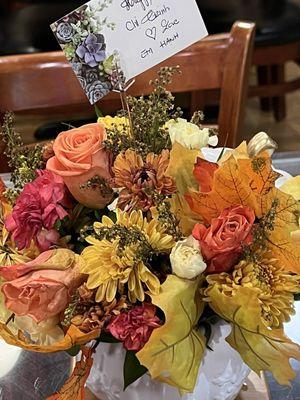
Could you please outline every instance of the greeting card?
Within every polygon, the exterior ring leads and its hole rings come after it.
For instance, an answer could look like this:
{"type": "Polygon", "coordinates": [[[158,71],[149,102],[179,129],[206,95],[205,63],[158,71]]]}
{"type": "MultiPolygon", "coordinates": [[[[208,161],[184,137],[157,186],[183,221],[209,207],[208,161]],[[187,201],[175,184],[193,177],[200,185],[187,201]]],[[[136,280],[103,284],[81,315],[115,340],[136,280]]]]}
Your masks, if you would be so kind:
{"type": "Polygon", "coordinates": [[[196,42],[207,35],[207,31],[195,0],[92,0],[51,25],[52,29],[75,73],[88,97],[91,104],[95,103],[111,91],[115,89],[121,89],[125,82],[156,65],[196,42]]]}

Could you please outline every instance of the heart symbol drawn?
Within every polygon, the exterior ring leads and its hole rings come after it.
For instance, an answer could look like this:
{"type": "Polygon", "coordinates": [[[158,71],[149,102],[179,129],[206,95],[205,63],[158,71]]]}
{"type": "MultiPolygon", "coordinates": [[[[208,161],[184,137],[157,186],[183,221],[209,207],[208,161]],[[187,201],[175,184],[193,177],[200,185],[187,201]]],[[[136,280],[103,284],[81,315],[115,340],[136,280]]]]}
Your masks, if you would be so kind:
{"type": "Polygon", "coordinates": [[[150,28],[146,30],[146,36],[154,40],[156,40],[157,32],[157,31],[156,27],[152,27],[154,28],[150,28]]]}

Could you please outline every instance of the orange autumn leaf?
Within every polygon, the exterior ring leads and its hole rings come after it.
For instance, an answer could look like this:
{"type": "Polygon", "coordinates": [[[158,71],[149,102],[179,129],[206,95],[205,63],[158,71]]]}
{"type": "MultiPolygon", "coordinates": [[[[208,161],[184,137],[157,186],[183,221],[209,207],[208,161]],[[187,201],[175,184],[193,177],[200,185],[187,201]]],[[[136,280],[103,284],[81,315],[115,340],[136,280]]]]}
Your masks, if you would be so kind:
{"type": "Polygon", "coordinates": [[[275,182],[278,176],[272,169],[270,156],[266,153],[262,154],[252,159],[248,158],[237,158],[232,154],[226,161],[222,162],[220,166],[214,173],[212,185],[212,189],[209,193],[198,192],[193,189],[189,189],[186,198],[192,210],[203,217],[206,223],[210,223],[212,219],[218,217],[224,209],[233,205],[241,205],[251,207],[254,211],[257,217],[262,217],[262,200],[264,195],[274,188],[275,182]]]}
{"type": "Polygon", "coordinates": [[[93,363],[92,355],[94,350],[83,347],[81,360],[77,362],[74,370],[71,376],[57,394],[51,396],[46,400],[84,400],[84,390],[85,384],[90,373],[93,363]]]}
{"type": "Polygon", "coordinates": [[[55,352],[68,350],[77,345],[84,345],[89,342],[99,337],[101,333],[99,329],[88,334],[83,333],[77,328],[73,325],[69,328],[64,338],[60,341],[52,345],[44,346],[28,343],[26,342],[26,338],[21,335],[15,336],[5,323],[0,323],[0,336],[7,344],[15,346],[20,347],[26,350],[38,352],[45,353],[55,352]]]}
{"type": "Polygon", "coordinates": [[[292,196],[283,192],[275,187],[275,182],[280,175],[273,171],[271,159],[268,153],[264,152],[253,158],[236,158],[233,155],[221,164],[219,168],[214,174],[213,184],[211,192],[207,193],[200,193],[190,189],[186,198],[192,210],[205,218],[205,222],[210,223],[213,218],[218,217],[225,208],[234,205],[239,204],[251,207],[259,219],[272,210],[274,213],[273,229],[268,230],[268,247],[272,252],[272,256],[277,259],[286,270],[293,272],[300,273],[300,246],[296,246],[292,236],[299,228],[300,203],[292,196]]]}
{"type": "Polygon", "coordinates": [[[218,164],[211,162],[208,161],[202,158],[198,157],[195,165],[193,173],[195,178],[199,184],[199,189],[200,187],[201,192],[210,192],[212,188],[214,174],[217,170],[219,168],[218,164]]]}

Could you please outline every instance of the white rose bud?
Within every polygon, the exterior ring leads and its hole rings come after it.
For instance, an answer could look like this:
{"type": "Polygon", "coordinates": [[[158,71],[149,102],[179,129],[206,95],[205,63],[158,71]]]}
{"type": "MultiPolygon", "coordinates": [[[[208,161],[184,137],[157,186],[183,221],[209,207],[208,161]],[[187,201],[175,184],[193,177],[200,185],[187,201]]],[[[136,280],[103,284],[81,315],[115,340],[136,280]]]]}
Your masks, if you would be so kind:
{"type": "Polygon", "coordinates": [[[176,142],[189,149],[198,150],[209,145],[214,146],[218,145],[218,137],[215,135],[210,137],[210,129],[206,128],[201,129],[196,125],[187,121],[187,120],[180,118],[176,120],[171,120],[166,123],[166,127],[168,128],[172,144],[176,142]]]}
{"type": "Polygon", "coordinates": [[[192,236],[182,241],[177,242],[172,251],[170,257],[171,264],[173,273],[181,278],[188,279],[194,279],[206,270],[207,266],[203,259],[199,246],[199,243],[192,236]]]}

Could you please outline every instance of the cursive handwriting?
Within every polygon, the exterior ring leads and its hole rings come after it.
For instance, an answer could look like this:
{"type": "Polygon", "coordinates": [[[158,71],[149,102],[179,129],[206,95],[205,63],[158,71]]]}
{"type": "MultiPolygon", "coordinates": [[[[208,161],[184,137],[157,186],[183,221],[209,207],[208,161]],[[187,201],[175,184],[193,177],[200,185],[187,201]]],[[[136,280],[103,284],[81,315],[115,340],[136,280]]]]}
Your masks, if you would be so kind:
{"type": "Polygon", "coordinates": [[[163,29],[163,32],[161,33],[165,33],[168,30],[172,28],[172,27],[177,25],[181,22],[177,20],[179,19],[176,19],[172,21],[166,20],[168,19],[164,19],[161,21],[161,25],[163,29]]]}
{"type": "Polygon", "coordinates": [[[179,34],[177,33],[172,36],[173,37],[168,37],[164,40],[160,42],[160,47],[162,48],[166,47],[172,43],[179,38],[179,34]]]}
{"type": "Polygon", "coordinates": [[[141,53],[141,58],[143,59],[149,56],[154,54],[153,49],[151,48],[147,49],[144,49],[141,53]]]}
{"type": "Polygon", "coordinates": [[[128,11],[130,11],[135,5],[139,4],[141,5],[143,10],[146,11],[146,9],[152,5],[152,0],[122,0],[120,6],[128,11]]]}
{"type": "Polygon", "coordinates": [[[158,18],[159,17],[165,14],[170,11],[171,11],[171,8],[168,6],[164,5],[162,9],[156,11],[152,10],[151,10],[142,18],[141,23],[142,24],[144,24],[148,22],[152,22],[158,18]]]}

